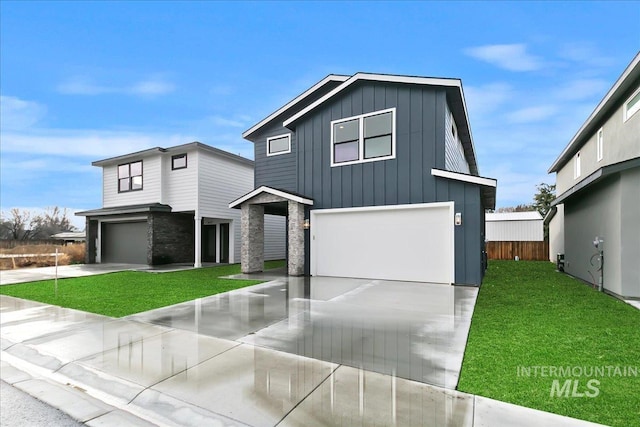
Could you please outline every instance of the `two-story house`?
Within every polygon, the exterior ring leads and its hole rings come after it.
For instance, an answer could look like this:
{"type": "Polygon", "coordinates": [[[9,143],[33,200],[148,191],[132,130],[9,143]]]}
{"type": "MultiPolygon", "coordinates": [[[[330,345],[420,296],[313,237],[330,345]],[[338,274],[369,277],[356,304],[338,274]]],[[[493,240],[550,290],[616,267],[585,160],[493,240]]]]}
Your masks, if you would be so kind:
{"type": "Polygon", "coordinates": [[[479,176],[477,163],[461,81],[456,79],[358,73],[352,76],[330,75],[246,131],[242,136],[255,144],[255,189],[228,205],[242,211],[242,268],[244,272],[262,271],[264,255],[261,251],[264,213],[287,216],[288,274],[365,278],[479,285],[484,273],[484,213],[495,206],[496,180],[479,176]]]}
{"type": "MultiPolygon", "coordinates": [[[[129,263],[154,265],[172,263],[192,263],[198,268],[203,262],[218,263],[234,263],[240,260],[240,214],[228,208],[228,202],[253,188],[254,174],[254,162],[240,156],[197,142],[166,148],[158,147],[94,162],[91,164],[102,168],[103,178],[103,208],[76,213],[86,217],[87,263],[129,263]]],[[[284,218],[268,215],[265,221],[264,255],[266,259],[285,259],[284,218]]]]}
{"type": "Polygon", "coordinates": [[[564,252],[564,271],[619,297],[640,298],[640,52],[625,70],[551,166],[548,173],[556,172],[556,187],[558,196],[554,202],[557,210],[550,220],[550,235],[556,247],[564,252]]]}

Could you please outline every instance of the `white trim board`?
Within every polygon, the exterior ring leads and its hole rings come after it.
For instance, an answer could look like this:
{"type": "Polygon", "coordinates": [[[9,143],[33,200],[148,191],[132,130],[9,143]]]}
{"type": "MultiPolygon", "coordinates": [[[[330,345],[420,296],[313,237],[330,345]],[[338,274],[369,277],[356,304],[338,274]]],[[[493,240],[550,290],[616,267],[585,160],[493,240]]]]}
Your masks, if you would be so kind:
{"type": "Polygon", "coordinates": [[[432,176],[434,176],[451,179],[459,181],[477,184],[489,187],[497,187],[497,180],[495,179],[476,176],[459,173],[437,169],[431,169],[432,176]]]}
{"type": "Polygon", "coordinates": [[[266,186],[262,186],[234,201],[229,204],[229,208],[234,208],[240,205],[244,202],[256,196],[261,193],[265,192],[274,195],[303,204],[309,205],[313,205],[313,200],[308,199],[266,186]]]}
{"type": "Polygon", "coordinates": [[[455,87],[459,88],[462,96],[461,83],[459,79],[433,78],[379,74],[361,73],[357,73],[345,81],[340,85],[305,108],[301,110],[283,122],[283,126],[286,127],[340,92],[346,89],[351,85],[361,80],[397,83],[418,84],[425,85],[438,86],[455,87]]]}

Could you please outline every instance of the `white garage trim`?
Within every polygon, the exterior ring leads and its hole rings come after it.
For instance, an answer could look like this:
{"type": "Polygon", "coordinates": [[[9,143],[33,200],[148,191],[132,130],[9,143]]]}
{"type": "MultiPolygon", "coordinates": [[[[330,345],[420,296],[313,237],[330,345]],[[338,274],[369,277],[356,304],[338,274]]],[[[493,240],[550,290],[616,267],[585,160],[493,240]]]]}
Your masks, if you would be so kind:
{"type": "Polygon", "coordinates": [[[454,211],[454,202],[329,209],[311,210],[310,275],[325,275],[330,276],[445,283],[451,284],[455,282],[454,211]]]}

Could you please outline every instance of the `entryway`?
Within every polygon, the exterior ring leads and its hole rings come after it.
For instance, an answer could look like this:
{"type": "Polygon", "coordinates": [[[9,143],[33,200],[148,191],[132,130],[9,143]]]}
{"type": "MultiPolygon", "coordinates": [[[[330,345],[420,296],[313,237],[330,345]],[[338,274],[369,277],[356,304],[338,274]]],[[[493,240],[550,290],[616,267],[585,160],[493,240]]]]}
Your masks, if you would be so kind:
{"type": "Polygon", "coordinates": [[[202,262],[229,263],[229,237],[230,223],[209,223],[208,219],[204,219],[202,229],[202,262]]]}

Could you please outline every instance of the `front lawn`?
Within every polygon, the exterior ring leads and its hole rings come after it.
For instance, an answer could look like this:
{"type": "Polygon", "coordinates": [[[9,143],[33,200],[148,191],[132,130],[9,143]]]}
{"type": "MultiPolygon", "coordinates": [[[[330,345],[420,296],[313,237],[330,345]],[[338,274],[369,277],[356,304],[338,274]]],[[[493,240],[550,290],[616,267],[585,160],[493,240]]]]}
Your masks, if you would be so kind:
{"type": "Polygon", "coordinates": [[[582,282],[567,275],[556,272],[554,264],[546,262],[508,261],[491,261],[476,303],[459,383],[459,390],[554,413],[614,426],[640,426],[640,311],[621,301],[596,291],[582,282]]]}
{"type": "MultiPolygon", "coordinates": [[[[57,295],[54,280],[0,286],[0,294],[46,303],[114,317],[120,317],[215,294],[260,283],[260,280],[247,280],[225,279],[219,277],[240,273],[240,265],[230,265],[163,273],[154,273],[134,271],[126,271],[108,274],[58,280],[57,295]]],[[[265,262],[265,269],[284,266],[284,261],[265,262]]]]}

